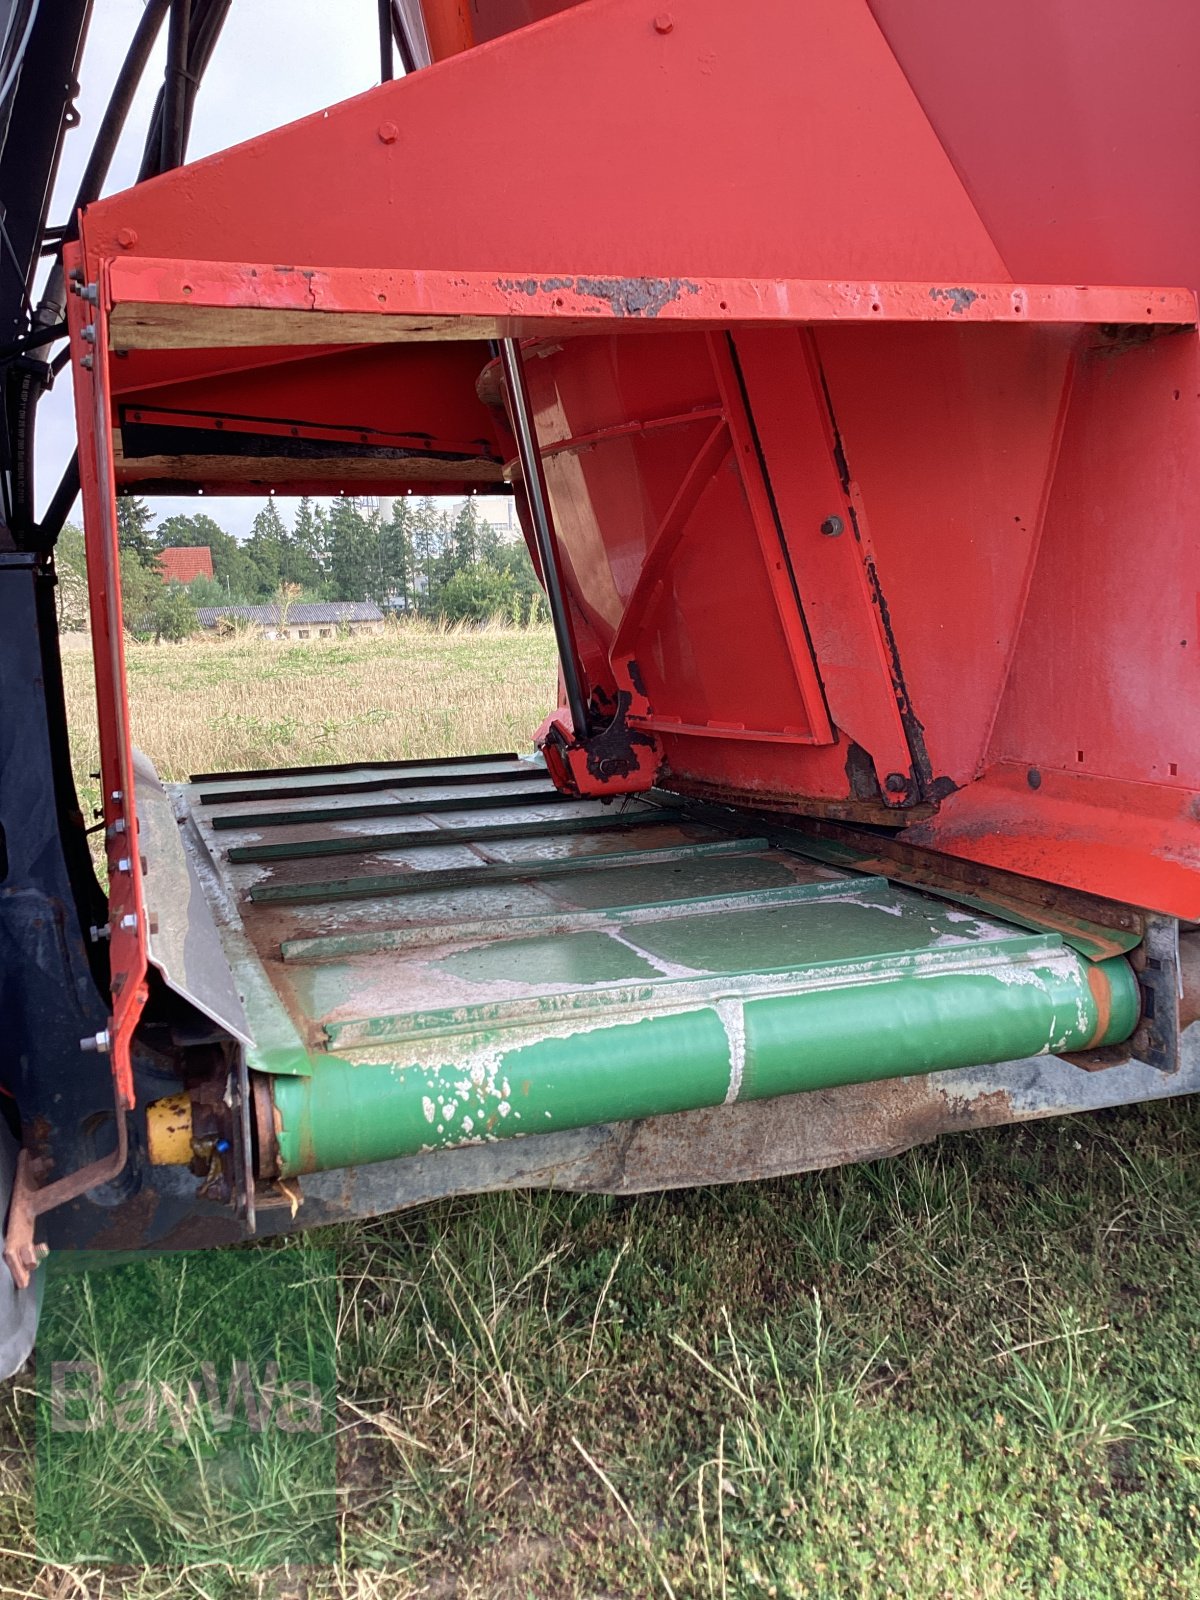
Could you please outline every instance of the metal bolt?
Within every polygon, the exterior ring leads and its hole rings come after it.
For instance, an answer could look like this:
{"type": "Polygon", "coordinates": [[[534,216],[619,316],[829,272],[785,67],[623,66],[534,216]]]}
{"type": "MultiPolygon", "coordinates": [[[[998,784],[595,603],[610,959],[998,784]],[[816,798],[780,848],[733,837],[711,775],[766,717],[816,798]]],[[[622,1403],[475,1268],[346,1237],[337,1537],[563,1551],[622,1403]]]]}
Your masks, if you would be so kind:
{"type": "Polygon", "coordinates": [[[885,782],[885,788],[889,793],[896,794],[905,792],[908,787],[908,782],[904,775],[898,772],[894,772],[887,775],[885,782]]]}
{"type": "Polygon", "coordinates": [[[378,127],[378,136],[380,141],[386,145],[390,145],[397,140],[399,131],[397,125],[390,121],[385,121],[378,127]]]}
{"type": "Polygon", "coordinates": [[[138,927],[138,918],[136,913],[127,913],[121,919],[120,925],[122,929],[133,931],[138,927]]]}
{"type": "Polygon", "coordinates": [[[82,369],[92,371],[94,364],[94,359],[92,355],[88,354],[80,358],[80,365],[82,369]]]}
{"type": "Polygon", "coordinates": [[[84,282],[84,274],[82,268],[78,267],[71,267],[69,274],[69,279],[74,292],[78,292],[78,286],[84,282]]]}
{"type": "Polygon", "coordinates": [[[118,860],[116,871],[124,873],[128,873],[131,868],[131,860],[127,857],[123,857],[118,860]]]}
{"type": "Polygon", "coordinates": [[[81,336],[85,342],[94,344],[96,340],[96,329],[94,323],[90,323],[81,328],[81,336]]]}
{"type": "Polygon", "coordinates": [[[111,825],[108,831],[113,836],[118,836],[122,834],[126,831],[126,823],[124,818],[117,818],[111,825]]]}
{"type": "Polygon", "coordinates": [[[89,934],[92,942],[97,943],[109,938],[111,935],[111,927],[109,923],[98,926],[93,924],[89,929],[89,934]]]}
{"type": "Polygon", "coordinates": [[[120,802],[123,798],[123,792],[120,790],[115,790],[110,793],[110,800],[113,802],[120,802]]]}
{"type": "Polygon", "coordinates": [[[103,1030],[91,1036],[86,1036],[80,1040],[80,1049],[84,1052],[107,1054],[111,1046],[111,1038],[108,1030],[103,1030]]]}
{"type": "Polygon", "coordinates": [[[80,297],[87,302],[94,305],[98,304],[99,297],[98,284],[93,282],[80,289],[80,297]]]}
{"type": "Polygon", "coordinates": [[[136,230],[128,227],[122,227],[118,232],[116,236],[117,243],[123,248],[127,249],[132,247],[137,243],[138,237],[136,230]]]}
{"type": "Polygon", "coordinates": [[[668,12],[659,12],[654,19],[654,30],[661,35],[669,34],[673,30],[674,22],[672,15],[668,12]]]}
{"type": "Polygon", "coordinates": [[[820,526],[820,532],[827,537],[838,537],[844,532],[844,521],[839,515],[832,515],[824,520],[820,526]]]}

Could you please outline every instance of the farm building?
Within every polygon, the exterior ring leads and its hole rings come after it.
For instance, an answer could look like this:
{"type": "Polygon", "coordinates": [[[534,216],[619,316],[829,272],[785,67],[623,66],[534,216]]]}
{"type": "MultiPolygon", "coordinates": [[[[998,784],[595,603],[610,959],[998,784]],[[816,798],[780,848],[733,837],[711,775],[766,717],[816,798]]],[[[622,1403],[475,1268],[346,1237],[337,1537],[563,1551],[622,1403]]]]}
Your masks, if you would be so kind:
{"type": "Polygon", "coordinates": [[[164,583],[176,582],[185,585],[200,577],[215,578],[210,546],[171,546],[162,550],[158,557],[158,570],[164,583]]]}
{"type": "Polygon", "coordinates": [[[275,603],[248,605],[229,605],[197,608],[199,626],[206,633],[226,632],[239,627],[252,627],[263,637],[271,639],[304,639],[333,636],[342,627],[356,634],[375,634],[383,631],[383,613],[374,602],[356,601],[331,601],[327,602],[297,602],[287,606],[281,620],[281,607],[275,603]]]}

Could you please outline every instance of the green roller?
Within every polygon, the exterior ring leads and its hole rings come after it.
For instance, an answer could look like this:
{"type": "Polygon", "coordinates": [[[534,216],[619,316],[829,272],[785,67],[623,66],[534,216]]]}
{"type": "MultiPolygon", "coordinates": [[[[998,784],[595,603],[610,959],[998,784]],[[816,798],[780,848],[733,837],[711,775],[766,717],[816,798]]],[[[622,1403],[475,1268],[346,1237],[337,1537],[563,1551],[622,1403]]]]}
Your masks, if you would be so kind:
{"type": "Polygon", "coordinates": [[[748,985],[715,985],[703,999],[672,1002],[669,983],[659,990],[655,1009],[548,1011],[542,1021],[416,1033],[346,1055],[319,1054],[308,1073],[269,1077],[279,1175],[285,1177],[498,1139],[652,1116],[842,1085],[1096,1047],[1128,1038],[1140,1013],[1133,970],[1121,956],[1094,964],[1055,941],[1042,939],[981,962],[975,970],[941,970],[915,962],[886,974],[865,966],[797,973],[748,985]]]}

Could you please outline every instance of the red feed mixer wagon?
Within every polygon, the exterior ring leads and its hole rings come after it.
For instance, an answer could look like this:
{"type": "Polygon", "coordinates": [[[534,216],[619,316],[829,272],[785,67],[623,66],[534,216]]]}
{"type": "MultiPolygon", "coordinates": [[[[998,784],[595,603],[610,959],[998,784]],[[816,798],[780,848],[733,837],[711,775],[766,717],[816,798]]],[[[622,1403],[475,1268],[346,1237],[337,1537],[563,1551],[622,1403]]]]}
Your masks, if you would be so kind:
{"type": "Polygon", "coordinates": [[[1190,1092],[1199,1087],[1200,759],[1200,343],[1197,339],[1200,16],[1181,0],[985,0],[967,12],[945,0],[671,0],[433,0],[380,4],[381,83],[370,92],[191,165],[183,160],[192,97],[216,47],[228,0],[151,0],[138,26],[71,218],[46,240],[46,203],[88,4],[67,0],[5,46],[20,69],[0,171],[13,253],[31,271],[6,302],[8,462],[0,591],[3,1009],[8,1363],[29,1343],[34,1270],[45,1248],[209,1245],[473,1190],[530,1184],[618,1192],[750,1178],[881,1155],[949,1130],[1190,1092]],[[205,775],[167,786],[132,743],[124,676],[115,497],[121,494],[511,494],[550,606],[560,659],[560,698],[524,751],[205,775]],[[108,876],[100,895],[70,777],[51,593],[54,540],[79,487],[88,546],[108,876]],[[137,74],[165,23],[168,68],[137,185],[97,199],[137,74]],[[70,368],[79,456],[37,518],[29,446],[37,397],[70,368]],[[48,249],[55,264],[31,312],[32,264],[48,249]]]}

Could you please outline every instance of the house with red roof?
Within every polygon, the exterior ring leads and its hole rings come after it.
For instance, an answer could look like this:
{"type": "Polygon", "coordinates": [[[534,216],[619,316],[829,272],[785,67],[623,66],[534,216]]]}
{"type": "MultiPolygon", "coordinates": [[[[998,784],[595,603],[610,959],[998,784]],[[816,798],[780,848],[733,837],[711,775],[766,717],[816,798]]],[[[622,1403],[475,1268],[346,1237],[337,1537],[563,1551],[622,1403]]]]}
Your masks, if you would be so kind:
{"type": "Polygon", "coordinates": [[[202,576],[212,579],[214,574],[211,550],[209,546],[181,547],[168,547],[162,550],[158,559],[158,569],[164,583],[176,582],[185,585],[202,576]]]}

